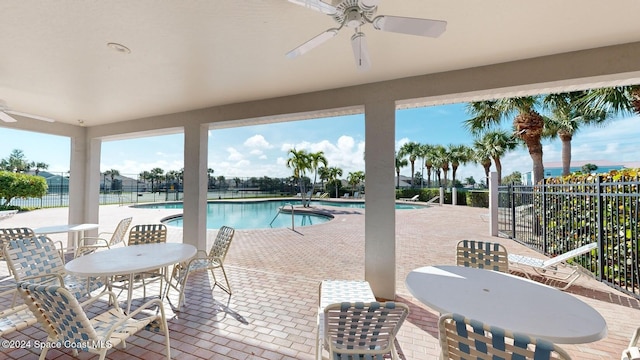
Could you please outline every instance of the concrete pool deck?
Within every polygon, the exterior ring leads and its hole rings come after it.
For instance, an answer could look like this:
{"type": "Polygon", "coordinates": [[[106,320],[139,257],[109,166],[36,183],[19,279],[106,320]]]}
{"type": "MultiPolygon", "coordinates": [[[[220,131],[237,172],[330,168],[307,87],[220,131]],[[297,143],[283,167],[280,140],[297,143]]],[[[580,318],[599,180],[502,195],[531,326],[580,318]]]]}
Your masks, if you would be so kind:
{"type": "MultiPolygon", "coordinates": [[[[305,227],[296,227],[296,232],[285,229],[237,230],[225,264],[233,292],[231,299],[222,290],[208,291],[210,276],[200,273],[190,278],[186,294],[187,305],[169,320],[173,359],[313,359],[315,351],[316,311],[318,299],[318,285],[322,279],[364,279],[364,212],[361,208],[328,208],[334,219],[328,223],[305,227]]],[[[509,252],[534,256],[539,254],[509,239],[488,236],[488,223],[480,219],[487,209],[445,205],[413,210],[396,211],[397,301],[408,304],[412,312],[398,334],[398,346],[402,359],[437,359],[440,351],[437,330],[438,313],[422,304],[410,295],[404,284],[405,277],[413,268],[438,264],[454,264],[455,245],[461,239],[475,239],[503,243],[509,252]]],[[[626,346],[634,329],[640,325],[639,301],[584,275],[568,292],[594,307],[604,316],[608,325],[608,337],[593,343],[561,346],[576,359],[618,359],[626,346]]],[[[132,225],[157,222],[164,217],[180,213],[181,209],[144,209],[114,205],[100,207],[100,231],[113,231],[121,218],[133,216],[132,225]]],[[[108,354],[109,359],[162,359],[163,336],[145,330],[130,339],[126,349],[113,349],[108,354]]],[[[67,223],[67,208],[54,208],[18,214],[0,222],[0,227],[37,227],[67,223]]],[[[45,340],[46,334],[36,325],[5,337],[14,340],[45,340]]],[[[33,349],[2,349],[2,357],[9,359],[34,359],[40,350],[33,349]]],[[[48,359],[73,359],[71,349],[49,351],[48,359]]],[[[169,242],[181,242],[182,229],[169,227],[169,242]]],[[[54,240],[66,240],[66,235],[51,235],[54,240]]],[[[7,275],[6,267],[0,263],[0,275],[7,275]]],[[[79,359],[96,358],[81,352],[79,359]]],[[[213,240],[216,230],[209,230],[208,239],[213,240]]]]}

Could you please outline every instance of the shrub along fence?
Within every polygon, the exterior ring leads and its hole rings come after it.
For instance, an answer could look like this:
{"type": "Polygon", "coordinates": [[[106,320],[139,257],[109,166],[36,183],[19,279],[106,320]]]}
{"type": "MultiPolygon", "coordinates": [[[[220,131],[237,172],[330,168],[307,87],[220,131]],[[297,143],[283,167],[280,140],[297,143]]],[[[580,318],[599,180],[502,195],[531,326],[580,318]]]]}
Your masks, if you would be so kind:
{"type": "Polygon", "coordinates": [[[549,256],[554,256],[592,242],[598,242],[598,248],[589,254],[577,258],[576,261],[600,280],[619,290],[640,298],[640,270],[638,238],[640,230],[640,174],[636,168],[595,175],[574,175],[562,178],[546,179],[544,184],[533,186],[503,186],[499,188],[499,229],[501,233],[549,256]]]}

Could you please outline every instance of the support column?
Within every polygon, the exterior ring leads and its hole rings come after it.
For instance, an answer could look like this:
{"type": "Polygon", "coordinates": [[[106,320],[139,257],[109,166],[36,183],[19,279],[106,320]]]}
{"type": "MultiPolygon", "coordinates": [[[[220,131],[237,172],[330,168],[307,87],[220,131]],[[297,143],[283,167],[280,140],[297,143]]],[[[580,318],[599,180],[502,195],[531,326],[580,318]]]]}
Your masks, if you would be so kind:
{"type": "Polygon", "coordinates": [[[490,215],[489,220],[490,228],[489,228],[491,236],[498,236],[498,177],[497,172],[491,172],[489,179],[489,205],[490,215]]]}
{"type": "Polygon", "coordinates": [[[183,243],[194,245],[199,250],[207,250],[206,237],[207,175],[208,147],[208,125],[196,124],[184,126],[184,164],[183,187],[184,194],[183,207],[183,243]]]}
{"type": "Polygon", "coordinates": [[[395,143],[395,102],[390,101],[365,104],[365,148],[366,158],[365,162],[366,184],[365,219],[365,278],[370,284],[376,297],[392,300],[395,299],[396,282],[395,197],[394,175],[395,161],[394,157],[395,143]]]}
{"type": "Polygon", "coordinates": [[[101,154],[101,145],[102,141],[98,139],[89,139],[84,127],[80,134],[71,137],[70,146],[69,200],[68,224],[81,223],[99,223],[100,160],[101,154]]]}

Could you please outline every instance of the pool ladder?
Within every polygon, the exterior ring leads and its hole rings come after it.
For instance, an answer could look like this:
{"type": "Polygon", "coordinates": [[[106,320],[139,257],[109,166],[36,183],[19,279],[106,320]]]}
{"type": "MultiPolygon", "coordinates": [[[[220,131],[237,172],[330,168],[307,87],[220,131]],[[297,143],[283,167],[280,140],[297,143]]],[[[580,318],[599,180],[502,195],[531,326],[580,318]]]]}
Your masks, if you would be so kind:
{"type": "Polygon", "coordinates": [[[294,207],[292,203],[286,203],[286,204],[279,208],[278,207],[278,211],[275,216],[270,223],[270,227],[272,224],[281,212],[282,209],[286,206],[290,206],[291,208],[291,217],[292,225],[291,230],[295,230],[294,211],[294,207]]]}

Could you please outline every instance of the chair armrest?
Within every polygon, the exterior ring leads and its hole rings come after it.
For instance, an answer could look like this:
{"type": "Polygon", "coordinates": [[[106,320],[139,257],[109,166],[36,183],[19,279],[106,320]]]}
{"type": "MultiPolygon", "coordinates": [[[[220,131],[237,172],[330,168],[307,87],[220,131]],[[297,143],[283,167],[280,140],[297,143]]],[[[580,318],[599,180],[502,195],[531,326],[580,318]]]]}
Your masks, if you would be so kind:
{"type": "Polygon", "coordinates": [[[117,306],[118,303],[116,294],[113,292],[108,290],[104,290],[104,291],[97,295],[92,297],[85,301],[80,304],[80,306],[84,308],[84,307],[89,305],[106,295],[110,296],[110,301],[117,309],[121,310],[119,306],[117,306]]]}
{"type": "Polygon", "coordinates": [[[637,328],[636,328],[631,339],[628,347],[633,347],[637,346],[637,343],[640,337],[640,327],[639,327],[637,328]]]}

